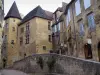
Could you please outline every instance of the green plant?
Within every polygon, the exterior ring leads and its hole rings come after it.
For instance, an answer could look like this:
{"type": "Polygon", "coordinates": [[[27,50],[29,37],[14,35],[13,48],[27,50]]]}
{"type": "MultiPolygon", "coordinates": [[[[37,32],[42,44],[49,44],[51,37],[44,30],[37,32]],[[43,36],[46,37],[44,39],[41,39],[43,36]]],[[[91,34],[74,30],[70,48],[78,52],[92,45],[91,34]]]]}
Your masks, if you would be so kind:
{"type": "Polygon", "coordinates": [[[37,64],[39,64],[41,68],[42,70],[43,68],[44,63],[43,62],[43,58],[41,57],[39,57],[37,61],[37,64]]]}
{"type": "Polygon", "coordinates": [[[47,64],[50,72],[51,71],[55,68],[54,67],[56,62],[56,58],[52,56],[52,57],[48,59],[47,64]]]}

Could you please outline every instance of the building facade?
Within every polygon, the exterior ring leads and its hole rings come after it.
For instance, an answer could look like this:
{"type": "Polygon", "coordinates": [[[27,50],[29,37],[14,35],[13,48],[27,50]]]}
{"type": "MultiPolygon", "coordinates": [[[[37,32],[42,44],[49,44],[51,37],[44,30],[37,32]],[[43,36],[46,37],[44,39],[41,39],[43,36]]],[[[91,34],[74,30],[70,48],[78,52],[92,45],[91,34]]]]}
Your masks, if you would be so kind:
{"type": "MultiPolygon", "coordinates": [[[[100,13],[100,0],[72,0],[66,7],[66,9],[64,13],[63,22],[65,24],[61,25],[64,26],[63,33],[64,34],[66,35],[64,36],[59,36],[63,38],[62,41],[63,39],[63,45],[61,46],[66,47],[67,47],[66,51],[67,51],[66,55],[71,56],[87,59],[91,60],[100,61],[100,50],[99,52],[100,48],[100,17],[99,19],[100,13]]],[[[60,43],[61,45],[61,42],[60,43]]]]}
{"type": "Polygon", "coordinates": [[[63,27],[64,29],[64,12],[66,8],[67,3],[66,5],[66,3],[62,3],[62,7],[57,8],[57,9],[53,14],[53,19],[52,32],[52,40],[53,48],[54,52],[59,53],[59,52],[61,48],[61,44],[62,46],[63,40],[65,38],[62,38],[63,34],[64,36],[66,35],[62,33],[64,33],[63,27]]]}
{"type": "Polygon", "coordinates": [[[19,55],[20,59],[24,58],[24,57],[36,54],[50,53],[48,52],[52,49],[51,36],[51,29],[52,17],[52,13],[48,11],[44,10],[39,6],[38,6],[34,9],[24,17],[21,23],[18,27],[18,45],[19,55]]]}
{"type": "Polygon", "coordinates": [[[34,54],[38,54],[49,53],[49,52],[52,48],[51,37],[51,30],[52,16],[52,12],[47,11],[43,9],[39,6],[38,6],[30,12],[22,19],[21,18],[20,14],[17,7],[16,3],[14,2],[8,13],[5,18],[5,24],[3,32],[3,40],[4,38],[3,42],[2,55],[3,63],[4,67],[5,65],[9,66],[13,64],[13,62],[17,61],[18,60],[23,59],[23,58],[34,54]]]}
{"type": "Polygon", "coordinates": [[[2,54],[3,66],[7,65],[11,65],[13,61],[14,63],[17,59],[18,61],[18,50],[16,50],[17,40],[17,32],[18,24],[20,23],[21,19],[17,6],[15,2],[14,2],[10,9],[8,13],[5,17],[4,20],[5,18],[5,23],[3,31],[3,39],[2,50],[2,54]]]}

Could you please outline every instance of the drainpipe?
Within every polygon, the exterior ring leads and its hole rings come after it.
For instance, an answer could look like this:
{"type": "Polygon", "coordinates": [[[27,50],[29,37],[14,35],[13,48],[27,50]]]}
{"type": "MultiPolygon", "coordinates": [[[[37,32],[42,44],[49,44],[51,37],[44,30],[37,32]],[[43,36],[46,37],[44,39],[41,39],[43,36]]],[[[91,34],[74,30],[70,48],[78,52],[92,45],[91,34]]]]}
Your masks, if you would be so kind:
{"type": "MultiPolygon", "coordinates": [[[[72,5],[72,11],[73,23],[74,29],[75,39],[76,47],[76,51],[77,51],[77,43],[76,34],[75,25],[74,20],[75,22],[74,18],[74,14],[73,7],[72,5]]],[[[76,53],[76,57],[78,57],[78,56],[77,52],[76,53]]]]}

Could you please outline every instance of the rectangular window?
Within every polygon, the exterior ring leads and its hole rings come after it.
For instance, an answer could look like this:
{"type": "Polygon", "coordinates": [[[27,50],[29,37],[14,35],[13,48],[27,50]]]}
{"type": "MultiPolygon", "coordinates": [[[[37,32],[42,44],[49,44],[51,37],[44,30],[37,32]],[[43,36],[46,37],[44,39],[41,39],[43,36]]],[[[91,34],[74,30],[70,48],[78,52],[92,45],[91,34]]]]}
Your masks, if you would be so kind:
{"type": "Polygon", "coordinates": [[[94,14],[92,13],[87,16],[88,20],[88,24],[90,31],[94,31],[96,26],[94,18],[94,14]]]}
{"type": "Polygon", "coordinates": [[[29,35],[26,35],[26,44],[29,44],[29,35]]]}
{"type": "Polygon", "coordinates": [[[43,50],[46,50],[46,46],[43,46],[43,50]]]}
{"type": "Polygon", "coordinates": [[[57,32],[57,25],[55,25],[55,32],[57,32]]]}
{"type": "Polygon", "coordinates": [[[57,32],[57,26],[55,24],[52,28],[53,33],[57,32]]]}
{"type": "Polygon", "coordinates": [[[68,9],[68,14],[69,22],[71,20],[70,13],[70,9],[68,9]]]}
{"type": "Polygon", "coordinates": [[[69,8],[68,11],[66,18],[66,26],[68,26],[71,19],[70,10],[69,8]]]}
{"type": "Polygon", "coordinates": [[[61,26],[60,28],[60,23],[58,23],[58,28],[59,32],[60,30],[61,26]]]}
{"type": "Polygon", "coordinates": [[[5,26],[5,28],[8,28],[8,23],[6,23],[5,26]]]}
{"type": "Polygon", "coordinates": [[[80,1],[81,0],[77,0],[75,4],[76,12],[76,16],[80,14],[81,12],[80,1]]]}
{"type": "Polygon", "coordinates": [[[15,31],[15,27],[12,27],[12,31],[15,31]]]}
{"type": "Polygon", "coordinates": [[[29,34],[30,30],[29,23],[30,25],[29,21],[26,25],[26,44],[29,44],[29,34]]]}
{"type": "Polygon", "coordinates": [[[84,0],[84,5],[85,9],[89,8],[91,5],[91,0],[84,0]]]}
{"type": "Polygon", "coordinates": [[[24,27],[20,29],[20,33],[23,33],[24,31],[24,27]]]}
{"type": "Polygon", "coordinates": [[[57,31],[60,31],[60,23],[58,23],[57,26],[57,31]]]}
{"type": "Polygon", "coordinates": [[[48,25],[48,30],[51,30],[51,22],[49,20],[48,25]]]}
{"type": "Polygon", "coordinates": [[[52,41],[51,36],[52,35],[47,36],[50,37],[48,39],[50,43],[52,41]]]}
{"type": "Polygon", "coordinates": [[[23,43],[23,37],[20,37],[20,45],[24,44],[23,43]]]}
{"type": "Polygon", "coordinates": [[[84,34],[84,26],[82,21],[81,19],[78,23],[79,27],[80,36],[83,36],[84,34]]]}
{"type": "Polygon", "coordinates": [[[14,44],[14,40],[11,40],[11,44],[14,44]]]}

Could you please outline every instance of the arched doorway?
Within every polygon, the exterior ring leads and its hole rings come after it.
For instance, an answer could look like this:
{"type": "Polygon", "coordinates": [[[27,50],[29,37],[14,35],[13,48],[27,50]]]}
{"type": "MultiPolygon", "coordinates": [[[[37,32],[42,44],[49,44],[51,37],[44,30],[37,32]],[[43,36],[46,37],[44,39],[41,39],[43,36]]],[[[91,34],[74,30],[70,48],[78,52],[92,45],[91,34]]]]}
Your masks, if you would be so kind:
{"type": "Polygon", "coordinates": [[[92,59],[93,55],[92,57],[92,51],[91,44],[88,44],[88,43],[84,45],[84,50],[85,58],[88,59],[92,59]]]}
{"type": "Polygon", "coordinates": [[[98,44],[98,52],[99,62],[100,60],[100,41],[98,44]]]}

